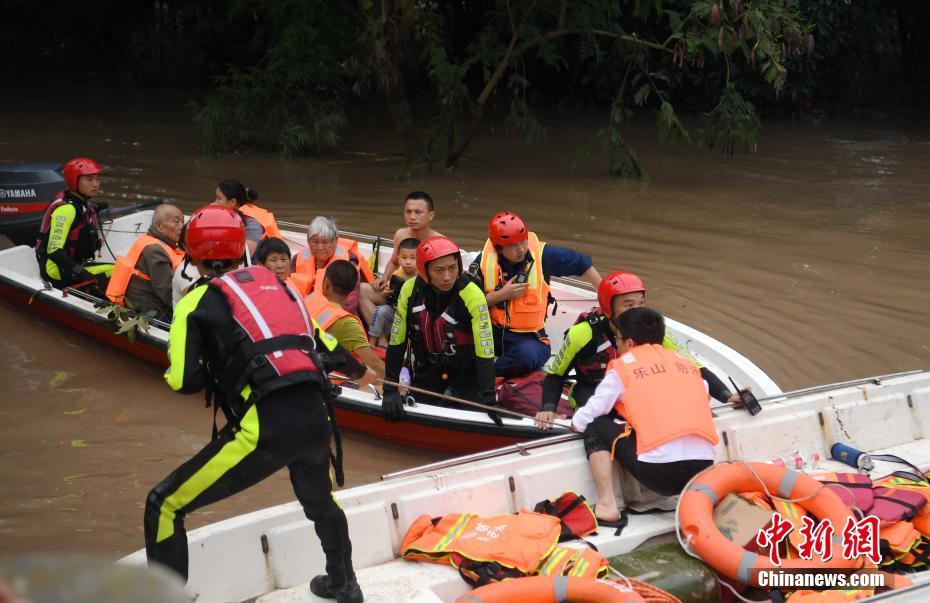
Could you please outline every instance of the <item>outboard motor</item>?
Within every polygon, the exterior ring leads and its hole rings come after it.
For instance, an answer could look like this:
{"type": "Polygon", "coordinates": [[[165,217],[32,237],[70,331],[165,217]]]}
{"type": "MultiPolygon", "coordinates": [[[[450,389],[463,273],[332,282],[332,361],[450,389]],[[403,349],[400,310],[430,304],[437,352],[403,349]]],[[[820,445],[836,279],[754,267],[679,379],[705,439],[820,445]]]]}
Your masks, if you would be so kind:
{"type": "Polygon", "coordinates": [[[66,189],[61,164],[55,163],[0,163],[0,233],[8,238],[16,245],[34,245],[46,208],[59,192],[66,189]]]}

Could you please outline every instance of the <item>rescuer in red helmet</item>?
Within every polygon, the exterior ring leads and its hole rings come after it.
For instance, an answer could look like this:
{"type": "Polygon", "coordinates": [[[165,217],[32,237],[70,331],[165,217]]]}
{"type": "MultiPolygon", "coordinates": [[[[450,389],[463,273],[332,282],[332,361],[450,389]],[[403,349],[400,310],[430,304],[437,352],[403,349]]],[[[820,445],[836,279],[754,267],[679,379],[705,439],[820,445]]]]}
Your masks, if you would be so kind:
{"type": "Polygon", "coordinates": [[[296,496],[314,527],[326,558],[326,574],[313,578],[309,586],[313,594],[346,603],[364,601],[352,567],[351,548],[345,514],[332,497],[330,474],[330,439],[336,435],[335,478],[341,486],[341,450],[329,396],[328,370],[337,369],[365,385],[374,378],[310,318],[299,296],[263,265],[238,269],[247,241],[241,217],[229,208],[209,206],[195,212],[185,230],[185,249],[202,278],[176,305],[169,338],[169,367],[164,376],[172,390],[189,394],[205,389],[227,417],[227,423],[203,449],[169,475],[149,493],[143,520],[148,561],[162,563],[188,578],[188,556],[184,517],[192,511],[225,498],[261,481],[284,466],[288,468],[296,496]],[[316,350],[326,350],[326,367],[316,350]]]}
{"type": "MultiPolygon", "coordinates": [[[[558,418],[557,409],[566,379],[573,370],[575,381],[569,395],[572,408],[584,407],[604,379],[608,366],[618,355],[615,324],[613,320],[629,309],[646,307],[646,285],[637,275],[630,272],[618,271],[605,276],[598,287],[598,306],[579,316],[575,324],[566,331],[561,348],[547,368],[544,382],[541,412],[536,415],[539,428],[550,429],[550,422],[558,418]]],[[[661,343],[665,349],[678,353],[700,371],[701,376],[708,385],[709,393],[720,402],[739,402],[739,395],[732,393],[726,385],[666,329],[661,343]]],[[[591,435],[586,432],[585,447],[596,476],[606,480],[604,476],[610,473],[609,446],[604,446],[605,439],[592,431],[591,435]],[[596,468],[604,466],[608,468],[598,473],[596,468]]],[[[595,509],[602,526],[619,520],[615,501],[611,506],[613,480],[598,489],[605,493],[595,509]]],[[[607,421],[600,420],[597,426],[610,430],[607,421]]]]}
{"type": "Polygon", "coordinates": [[[74,287],[103,298],[114,266],[112,263],[99,263],[93,261],[102,246],[102,240],[96,206],[91,200],[99,192],[101,168],[97,162],[88,158],[79,157],[68,161],[64,166],[64,176],[67,190],[60,192],[47,208],[41,224],[35,248],[41,277],[57,288],[74,287]]]}
{"type": "Polygon", "coordinates": [[[540,369],[550,356],[550,343],[545,331],[545,321],[549,300],[549,278],[555,276],[578,276],[597,287],[601,279],[590,257],[566,248],[547,244],[539,240],[536,234],[528,229],[521,218],[512,212],[500,212],[490,219],[488,226],[488,238],[481,253],[470,266],[469,273],[486,294],[494,327],[495,346],[498,356],[495,369],[498,376],[507,377],[519,376],[540,369]]]}
{"type": "MultiPolygon", "coordinates": [[[[463,276],[461,255],[458,246],[448,238],[439,236],[425,239],[417,248],[417,276],[406,281],[401,288],[386,358],[385,379],[397,382],[409,347],[411,351],[411,385],[439,393],[450,390],[453,396],[498,407],[494,387],[494,346],[486,297],[475,284],[463,276]]],[[[396,387],[384,383],[383,414],[390,423],[405,418],[404,404],[396,387]]],[[[417,402],[449,406],[440,399],[415,394],[417,402]]],[[[491,417],[498,425],[503,423],[494,412],[491,417]]]]}

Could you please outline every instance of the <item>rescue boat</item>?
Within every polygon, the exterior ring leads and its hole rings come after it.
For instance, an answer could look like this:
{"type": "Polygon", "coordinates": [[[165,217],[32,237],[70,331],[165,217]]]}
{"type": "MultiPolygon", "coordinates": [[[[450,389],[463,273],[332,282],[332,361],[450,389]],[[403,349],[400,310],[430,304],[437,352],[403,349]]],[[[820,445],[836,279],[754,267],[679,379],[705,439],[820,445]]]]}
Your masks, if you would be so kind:
{"type": "MultiPolygon", "coordinates": [[[[540,431],[530,420],[504,417],[502,426],[496,426],[484,412],[423,405],[408,406],[406,421],[390,424],[382,418],[380,397],[374,389],[361,391],[346,385],[336,403],[337,418],[341,427],[407,445],[456,453],[471,453],[547,436],[553,433],[567,433],[567,423],[551,432],[540,431]]],[[[107,317],[98,313],[93,298],[78,291],[53,289],[40,279],[33,247],[21,245],[0,251],[0,295],[28,311],[41,314],[92,337],[115,349],[132,354],[152,363],[167,366],[167,324],[151,321],[147,331],[138,331],[133,338],[118,333],[107,317]]],[[[742,387],[749,386],[758,397],[778,394],[781,390],[761,369],[733,349],[709,336],[669,318],[666,323],[673,335],[723,379],[731,377],[742,387]]],[[[597,305],[595,292],[579,281],[553,278],[552,291],[558,303],[556,311],[546,321],[553,349],[557,350],[564,332],[581,313],[597,305]]],[[[113,257],[126,253],[138,236],[148,230],[153,211],[146,210],[116,218],[103,226],[106,242],[100,260],[113,262],[113,257]]],[[[377,266],[384,266],[391,257],[391,240],[357,233],[340,233],[359,241],[360,251],[368,257],[374,249],[378,257],[377,266]]],[[[295,252],[306,248],[306,238],[298,225],[281,221],[282,235],[295,252]]],[[[465,257],[465,265],[477,254],[471,253],[465,257]]]]}
{"type": "MultiPolygon", "coordinates": [[[[512,513],[571,490],[595,500],[596,488],[578,435],[562,435],[476,454],[383,476],[380,482],[335,493],[348,518],[356,573],[368,603],[443,603],[457,600],[472,589],[451,566],[403,560],[398,552],[407,530],[421,514],[437,516],[464,512],[488,516],[512,513]]],[[[930,467],[930,372],[912,371],[781,393],[762,401],[764,412],[756,416],[728,406],[716,409],[716,427],[721,437],[716,449],[718,463],[768,460],[802,454],[817,460],[805,472],[851,471],[850,467],[828,459],[834,442],[847,442],[869,453],[898,455],[925,471],[930,467]]],[[[307,580],[324,569],[324,556],[313,530],[296,501],[215,523],[189,533],[190,576],[187,591],[201,603],[254,600],[258,603],[283,603],[321,601],[309,593],[307,580]]],[[[652,512],[630,516],[628,525],[618,536],[614,529],[601,529],[589,539],[607,559],[644,549],[657,541],[677,542],[675,512],[652,512]]],[[[616,495],[628,508],[675,508],[675,501],[645,494],[617,465],[616,495]]],[[[914,585],[865,599],[901,602],[930,601],[930,570],[906,576],[914,585]]],[[[901,469],[901,465],[876,460],[871,475],[874,481],[901,469]]],[[[140,565],[146,562],[144,549],[123,558],[122,563],[140,565]]],[[[633,578],[649,581],[654,570],[633,578]]],[[[576,541],[563,546],[586,546],[576,541]]]]}

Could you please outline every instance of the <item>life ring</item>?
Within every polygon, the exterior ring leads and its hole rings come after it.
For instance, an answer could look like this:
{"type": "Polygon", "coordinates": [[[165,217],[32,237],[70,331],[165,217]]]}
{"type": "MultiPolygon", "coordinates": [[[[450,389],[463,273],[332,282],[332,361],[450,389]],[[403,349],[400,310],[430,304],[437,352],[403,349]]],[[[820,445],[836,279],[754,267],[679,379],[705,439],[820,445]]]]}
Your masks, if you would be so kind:
{"type": "Polygon", "coordinates": [[[524,603],[645,603],[645,599],[635,592],[631,591],[620,583],[607,580],[595,580],[588,578],[561,576],[533,576],[507,580],[479,587],[456,599],[455,603],[507,603],[517,601],[524,603]]]}
{"type": "Polygon", "coordinates": [[[764,492],[760,479],[769,493],[785,499],[799,499],[797,503],[819,519],[830,520],[838,531],[853,514],[836,493],[811,477],[778,465],[748,462],[716,464],[696,476],[680,497],[678,511],[679,529],[698,556],[716,570],[729,578],[758,587],[758,573],[753,574],[752,570],[787,569],[808,569],[831,570],[856,569],[863,567],[863,558],[845,559],[839,554],[826,561],[816,556],[809,560],[797,558],[783,560],[780,566],[775,566],[767,556],[748,551],[725,537],[716,526],[712,516],[714,508],[727,494],[734,492],[764,492]]]}

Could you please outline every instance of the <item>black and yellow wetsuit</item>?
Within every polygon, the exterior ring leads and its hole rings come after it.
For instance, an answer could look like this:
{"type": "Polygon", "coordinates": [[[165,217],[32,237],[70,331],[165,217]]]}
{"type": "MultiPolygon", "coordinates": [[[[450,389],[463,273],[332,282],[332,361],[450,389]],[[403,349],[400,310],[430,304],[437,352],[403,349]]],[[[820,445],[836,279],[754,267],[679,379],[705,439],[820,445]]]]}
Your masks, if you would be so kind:
{"type": "MultiPolygon", "coordinates": [[[[443,293],[428,285],[421,276],[406,281],[400,289],[386,360],[386,379],[396,382],[409,348],[412,377],[412,385],[440,393],[449,388],[454,396],[495,405],[494,384],[494,349],[492,329],[485,295],[476,284],[460,276],[451,290],[443,293]]],[[[416,400],[430,404],[449,405],[441,400],[417,395],[416,400]]],[[[396,387],[385,385],[385,392],[395,392],[396,387]]]]}
{"type": "MultiPolygon", "coordinates": [[[[230,419],[211,442],[157,485],[148,495],[144,522],[147,559],[159,562],[188,577],[188,549],[184,521],[186,513],[238,493],[286,466],[296,495],[319,537],[326,557],[326,570],[332,586],[355,580],[351,562],[351,546],[345,514],[331,495],[330,450],[331,425],[321,393],[323,380],[318,370],[290,374],[283,384],[268,376],[268,356],[274,355],[268,348],[250,358],[248,366],[254,368],[243,387],[241,363],[229,361],[241,354],[243,336],[226,296],[213,285],[196,286],[176,306],[169,337],[169,368],[164,375],[168,385],[177,392],[191,394],[207,388],[214,391],[230,419]],[[229,392],[241,392],[231,400],[229,392]],[[256,397],[255,391],[269,392],[256,397]]],[[[356,379],[365,370],[315,324],[317,349],[342,359],[326,365],[356,379]]]]}
{"type": "Polygon", "coordinates": [[[95,280],[101,293],[106,290],[107,280],[113,269],[113,263],[92,263],[102,244],[96,210],[88,201],[70,191],[65,191],[48,206],[36,242],[36,254],[41,276],[55,287],[60,288],[95,280]]]}
{"type": "MultiPolygon", "coordinates": [[[[590,313],[566,331],[561,347],[547,368],[543,384],[542,411],[552,412],[556,410],[566,379],[571,371],[575,372],[576,381],[569,394],[572,407],[577,408],[585,404],[603,378],[606,366],[604,355],[608,348],[616,345],[605,315],[598,311],[590,313]]],[[[714,373],[702,365],[696,356],[689,351],[686,346],[666,330],[662,347],[676,352],[688,359],[701,371],[701,375],[708,384],[710,393],[715,399],[724,402],[733,394],[714,373]]]]}

